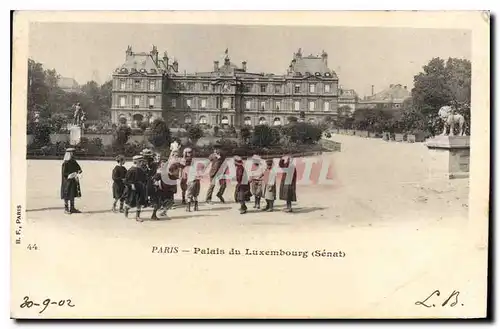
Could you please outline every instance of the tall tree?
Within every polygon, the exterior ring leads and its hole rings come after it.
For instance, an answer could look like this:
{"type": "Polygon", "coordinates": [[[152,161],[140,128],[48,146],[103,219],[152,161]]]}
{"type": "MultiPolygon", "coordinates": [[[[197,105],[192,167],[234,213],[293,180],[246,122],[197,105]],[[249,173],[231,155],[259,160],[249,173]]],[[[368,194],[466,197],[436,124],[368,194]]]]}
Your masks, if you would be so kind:
{"type": "Polygon", "coordinates": [[[438,125],[439,121],[437,115],[439,108],[446,105],[455,105],[469,124],[470,112],[471,82],[471,64],[469,60],[464,59],[450,58],[446,61],[440,58],[432,58],[428,64],[423,67],[423,71],[414,77],[414,87],[412,90],[412,103],[411,108],[404,109],[405,126],[409,126],[412,120],[420,120],[413,125],[425,128],[430,134],[434,134],[441,129],[438,125]]]}

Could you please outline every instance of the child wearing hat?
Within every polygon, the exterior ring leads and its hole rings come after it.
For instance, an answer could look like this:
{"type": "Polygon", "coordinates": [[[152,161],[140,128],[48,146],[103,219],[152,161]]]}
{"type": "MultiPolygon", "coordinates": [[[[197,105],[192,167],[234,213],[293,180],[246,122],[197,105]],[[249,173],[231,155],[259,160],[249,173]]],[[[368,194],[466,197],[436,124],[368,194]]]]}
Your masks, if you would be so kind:
{"type": "Polygon", "coordinates": [[[293,161],[290,155],[286,155],[279,160],[279,167],[283,169],[283,174],[281,178],[279,195],[280,199],[286,201],[286,208],[283,210],[286,212],[292,212],[292,202],[297,201],[296,192],[296,188],[297,172],[293,163],[293,161]]]}
{"type": "Polygon", "coordinates": [[[75,208],[74,199],[81,197],[81,192],[79,180],[78,175],[82,173],[81,168],[74,157],[75,148],[68,148],[65,153],[62,166],[61,193],[61,197],[64,201],[66,215],[67,214],[79,213],[82,212],[75,208]]]}
{"type": "MultiPolygon", "coordinates": [[[[179,174],[181,166],[182,166],[180,162],[175,162],[173,163],[167,163],[164,165],[168,167],[162,167],[162,174],[157,177],[159,188],[159,193],[161,194],[162,206],[163,210],[160,215],[162,216],[166,216],[168,211],[174,204],[174,196],[177,192],[177,181],[179,178],[179,174]],[[162,175],[167,175],[164,177],[160,176],[162,175]]],[[[165,219],[169,220],[171,218],[167,217],[165,219]]],[[[158,219],[157,217],[152,219],[158,219]]]]}
{"type": "Polygon", "coordinates": [[[266,202],[266,206],[263,211],[273,212],[274,202],[276,198],[276,183],[275,176],[273,170],[273,159],[267,159],[266,162],[266,168],[264,172],[263,183],[263,195],[266,202]]]}
{"type": "Polygon", "coordinates": [[[186,207],[186,211],[191,212],[191,205],[195,206],[194,207],[193,211],[198,211],[198,198],[200,191],[201,185],[200,181],[202,176],[202,174],[196,166],[196,163],[193,163],[193,153],[191,149],[185,149],[185,155],[184,159],[185,161],[183,170],[182,168],[181,188],[182,186],[182,180],[185,185],[186,191],[183,190],[183,200],[186,194],[188,200],[186,207]]]}
{"type": "Polygon", "coordinates": [[[125,161],[125,157],[123,155],[119,155],[116,159],[117,163],[112,172],[112,177],[113,183],[112,187],[113,195],[114,203],[113,201],[112,211],[117,213],[116,206],[119,200],[120,203],[119,210],[122,213],[124,210],[124,196],[125,184],[124,182],[127,171],[124,165],[125,161]]]}
{"type": "MultiPolygon", "coordinates": [[[[183,170],[190,167],[192,162],[193,154],[193,150],[190,148],[185,148],[183,151],[183,157],[181,161],[182,165],[184,166],[183,170]]],[[[182,172],[181,174],[180,185],[182,193],[182,204],[186,204],[186,192],[188,188],[187,180],[187,176],[182,172]]]]}
{"type": "Polygon", "coordinates": [[[245,169],[243,164],[243,160],[239,156],[235,156],[234,161],[236,168],[236,177],[237,183],[236,188],[237,200],[240,204],[240,214],[245,214],[247,211],[246,201],[250,201],[249,194],[250,190],[248,176],[245,169]]]}
{"type": "Polygon", "coordinates": [[[255,200],[253,208],[260,209],[260,202],[263,192],[262,186],[263,181],[262,180],[264,175],[264,171],[261,165],[261,158],[257,155],[252,156],[252,164],[250,180],[250,187],[251,193],[254,197],[255,200]]]}
{"type": "Polygon", "coordinates": [[[129,209],[136,207],[136,221],[140,222],[144,221],[140,217],[142,207],[146,206],[147,202],[146,197],[146,186],[148,179],[147,175],[144,169],[144,159],[142,155],[137,155],[133,157],[133,164],[131,168],[126,173],[124,182],[127,187],[127,197],[124,212],[125,217],[128,217],[129,209]]]}

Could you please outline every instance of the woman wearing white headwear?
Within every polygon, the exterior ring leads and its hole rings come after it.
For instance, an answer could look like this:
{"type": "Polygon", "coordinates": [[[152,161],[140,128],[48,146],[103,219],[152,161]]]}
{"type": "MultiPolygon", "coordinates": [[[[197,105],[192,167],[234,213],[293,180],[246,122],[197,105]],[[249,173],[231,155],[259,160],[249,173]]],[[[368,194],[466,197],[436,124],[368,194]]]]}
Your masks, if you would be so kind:
{"type": "Polygon", "coordinates": [[[82,173],[81,168],[77,162],[74,158],[74,148],[67,148],[64,157],[62,167],[61,195],[61,199],[64,200],[65,210],[66,214],[78,213],[82,212],[75,208],[74,201],[75,198],[81,197],[80,183],[79,182],[78,175],[82,173]]]}

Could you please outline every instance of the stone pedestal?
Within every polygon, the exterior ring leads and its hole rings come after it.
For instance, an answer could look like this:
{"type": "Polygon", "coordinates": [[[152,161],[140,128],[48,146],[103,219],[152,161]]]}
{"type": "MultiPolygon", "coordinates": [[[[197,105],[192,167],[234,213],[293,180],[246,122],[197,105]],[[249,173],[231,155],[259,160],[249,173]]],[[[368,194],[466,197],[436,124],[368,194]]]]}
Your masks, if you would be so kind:
{"type": "Polygon", "coordinates": [[[74,125],[70,127],[70,143],[71,145],[75,145],[79,144],[82,136],[82,128],[79,126],[74,125]]]}
{"type": "Polygon", "coordinates": [[[447,177],[451,179],[456,178],[469,178],[470,147],[470,136],[438,136],[427,140],[426,145],[430,151],[431,162],[429,170],[432,177],[443,176],[447,177]]]}

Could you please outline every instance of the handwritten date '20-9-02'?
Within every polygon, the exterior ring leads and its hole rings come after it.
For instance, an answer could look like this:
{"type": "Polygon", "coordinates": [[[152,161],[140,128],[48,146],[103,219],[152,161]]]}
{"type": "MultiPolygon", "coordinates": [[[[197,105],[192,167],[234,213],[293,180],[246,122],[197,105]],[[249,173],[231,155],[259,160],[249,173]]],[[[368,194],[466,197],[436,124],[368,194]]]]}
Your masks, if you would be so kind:
{"type": "Polygon", "coordinates": [[[40,308],[39,314],[43,313],[49,306],[66,307],[75,307],[71,299],[52,300],[49,298],[44,299],[42,303],[31,301],[29,296],[25,296],[22,303],[20,304],[20,308],[29,308],[36,307],[40,308]]]}

